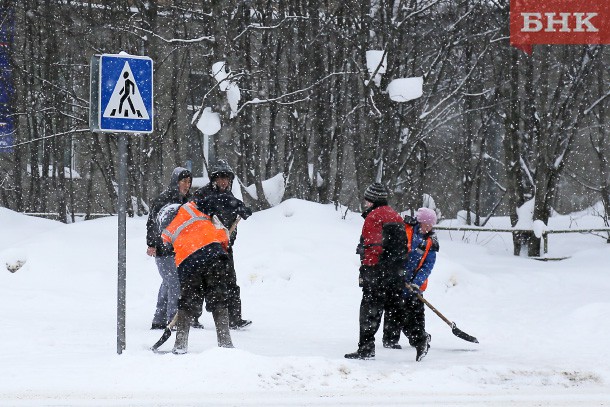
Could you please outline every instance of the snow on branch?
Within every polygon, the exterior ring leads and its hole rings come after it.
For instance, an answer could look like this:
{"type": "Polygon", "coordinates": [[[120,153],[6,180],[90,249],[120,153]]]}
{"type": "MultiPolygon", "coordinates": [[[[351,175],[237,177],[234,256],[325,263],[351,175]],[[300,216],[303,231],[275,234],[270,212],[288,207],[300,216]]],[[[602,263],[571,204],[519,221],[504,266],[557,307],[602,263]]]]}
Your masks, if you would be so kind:
{"type": "Polygon", "coordinates": [[[216,112],[213,112],[210,107],[206,107],[201,114],[197,122],[196,127],[205,135],[213,135],[219,132],[221,128],[220,114],[216,112]]]}
{"type": "Polygon", "coordinates": [[[519,159],[520,166],[524,172],[527,176],[528,179],[531,184],[531,185],[535,185],[535,183],[533,177],[529,168],[522,156],[520,156],[519,159]]]}
{"type": "Polygon", "coordinates": [[[592,110],[599,104],[605,101],[606,98],[610,97],[610,91],[604,95],[593,103],[591,106],[586,109],[585,108],[584,114],[589,114],[591,110],[592,110]]]}
{"type": "Polygon", "coordinates": [[[23,145],[25,145],[33,143],[39,141],[71,134],[78,133],[90,132],[91,130],[88,128],[84,129],[77,129],[66,131],[67,132],[58,133],[34,139],[4,147],[0,145],[0,149],[11,148],[23,145]]]}
{"type": "Polygon", "coordinates": [[[393,80],[388,84],[387,91],[390,99],[396,102],[403,102],[420,98],[423,94],[423,77],[413,77],[411,78],[398,78],[393,80]]]}
{"type": "Polygon", "coordinates": [[[139,27],[134,27],[134,28],[152,36],[166,43],[171,44],[179,43],[183,44],[187,44],[203,42],[205,41],[210,42],[215,42],[215,36],[205,36],[189,39],[183,39],[179,38],[167,39],[158,34],[146,29],[139,27]]]}
{"type": "Polygon", "coordinates": [[[272,26],[266,26],[255,24],[251,24],[245,28],[242,32],[232,39],[234,41],[238,40],[240,37],[250,30],[271,30],[276,29],[283,25],[285,22],[298,19],[309,20],[309,17],[304,16],[292,15],[288,15],[278,23],[272,26]]]}
{"type": "Polygon", "coordinates": [[[298,103],[302,101],[308,100],[309,96],[296,100],[292,100],[289,102],[285,102],[284,99],[302,94],[311,90],[323,83],[330,78],[334,76],[344,75],[357,74],[357,72],[332,72],[320,79],[315,82],[309,86],[295,91],[284,94],[275,98],[267,98],[263,99],[255,98],[242,104],[242,106],[237,110],[236,115],[247,105],[252,104],[276,103],[281,104],[291,104],[298,103]]]}
{"type": "Polygon", "coordinates": [[[421,9],[420,9],[409,14],[401,21],[396,24],[397,28],[400,28],[402,24],[409,20],[411,18],[426,11],[436,4],[441,0],[435,0],[429,4],[421,9]]]}
{"type": "Polygon", "coordinates": [[[367,69],[369,74],[369,78],[365,82],[365,86],[368,87],[370,86],[370,82],[373,81],[379,88],[381,80],[381,75],[386,72],[387,62],[387,57],[388,49],[384,50],[366,50],[366,59],[367,69]]]}

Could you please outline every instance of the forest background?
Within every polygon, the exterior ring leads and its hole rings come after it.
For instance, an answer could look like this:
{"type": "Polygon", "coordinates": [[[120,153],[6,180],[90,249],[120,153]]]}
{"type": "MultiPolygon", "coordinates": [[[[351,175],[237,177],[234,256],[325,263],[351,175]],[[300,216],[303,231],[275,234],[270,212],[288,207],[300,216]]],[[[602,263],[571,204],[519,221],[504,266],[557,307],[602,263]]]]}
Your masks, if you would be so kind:
{"type": "MultiPolygon", "coordinates": [[[[174,166],[190,167],[196,176],[205,176],[206,163],[226,157],[244,188],[244,201],[258,210],[272,206],[263,192],[263,181],[281,175],[285,187],[282,199],[296,198],[359,208],[362,192],[372,181],[382,181],[392,192],[391,204],[405,212],[431,203],[446,217],[461,214],[467,224],[483,226],[491,216],[508,215],[515,227],[520,206],[534,200],[533,219],[546,223],[553,212],[569,213],[601,201],[606,226],[610,209],[610,155],[608,118],[610,49],[605,45],[536,46],[530,56],[509,45],[509,0],[327,0],[248,0],[244,1],[144,0],[88,1],[0,0],[2,48],[10,63],[3,68],[0,85],[11,98],[4,107],[13,126],[13,147],[0,149],[0,205],[26,213],[55,213],[61,221],[73,222],[78,214],[115,213],[117,196],[116,136],[89,131],[89,65],[92,55],[121,52],[149,56],[154,60],[155,130],[151,135],[130,135],[128,149],[130,215],[146,215],[148,203],[164,188],[174,166]],[[399,103],[388,96],[387,85],[396,78],[423,78],[423,96],[399,103]],[[204,135],[197,126],[204,111],[219,113],[221,128],[217,133],[204,135]],[[367,51],[382,53],[381,64],[367,64],[367,51]],[[212,66],[220,61],[226,76],[220,83],[212,66]]],[[[531,233],[515,233],[514,242],[530,246],[530,253],[540,252],[540,241],[531,233]]]]}

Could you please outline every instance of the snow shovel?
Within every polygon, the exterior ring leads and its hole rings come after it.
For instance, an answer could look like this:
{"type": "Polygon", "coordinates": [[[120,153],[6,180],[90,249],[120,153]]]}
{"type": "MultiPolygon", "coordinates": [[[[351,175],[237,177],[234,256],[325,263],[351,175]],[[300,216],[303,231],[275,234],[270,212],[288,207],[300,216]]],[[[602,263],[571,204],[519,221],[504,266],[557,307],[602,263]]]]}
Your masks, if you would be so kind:
{"type": "Polygon", "coordinates": [[[406,284],[406,286],[411,292],[416,294],[419,300],[423,302],[427,306],[446,323],[452,328],[452,333],[456,336],[466,341],[476,343],[480,342],[473,336],[469,335],[457,328],[456,324],[448,319],[442,314],[431,304],[418,292],[415,292],[410,285],[406,284]]]}
{"type": "MultiPolygon", "coordinates": [[[[162,335],[158,341],[152,346],[149,348],[154,352],[156,352],[158,348],[164,344],[171,336],[172,328],[176,325],[178,317],[178,311],[170,322],[166,327],[162,335]]],[[[231,234],[234,230],[241,219],[239,215],[231,227],[228,232],[229,238],[231,234]]]]}
{"type": "Polygon", "coordinates": [[[166,327],[161,337],[160,338],[150,349],[154,352],[162,345],[171,337],[171,332],[172,328],[176,325],[178,317],[178,311],[170,322],[166,327]]]}

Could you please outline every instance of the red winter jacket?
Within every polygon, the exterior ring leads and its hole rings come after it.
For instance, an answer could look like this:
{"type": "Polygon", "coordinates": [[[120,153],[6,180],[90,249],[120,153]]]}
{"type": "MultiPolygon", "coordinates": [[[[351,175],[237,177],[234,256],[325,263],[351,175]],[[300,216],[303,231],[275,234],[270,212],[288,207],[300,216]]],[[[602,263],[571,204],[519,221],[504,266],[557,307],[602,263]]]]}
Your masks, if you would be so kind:
{"type": "Polygon", "coordinates": [[[384,224],[394,222],[402,223],[404,219],[393,209],[387,205],[382,205],[366,211],[362,215],[365,219],[361,236],[361,241],[364,246],[364,255],[361,261],[362,265],[367,266],[372,266],[377,264],[379,260],[379,256],[382,251],[382,229],[384,224]]]}

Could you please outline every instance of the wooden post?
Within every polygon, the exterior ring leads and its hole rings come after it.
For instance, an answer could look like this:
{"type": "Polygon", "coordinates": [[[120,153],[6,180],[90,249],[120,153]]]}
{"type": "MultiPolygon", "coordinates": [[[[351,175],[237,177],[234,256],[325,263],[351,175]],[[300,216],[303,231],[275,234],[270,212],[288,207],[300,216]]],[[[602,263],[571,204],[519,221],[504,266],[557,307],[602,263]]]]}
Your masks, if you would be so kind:
{"type": "Polygon", "coordinates": [[[546,231],[544,231],[542,235],[544,247],[544,254],[545,256],[548,252],[548,235],[546,231]]]}

